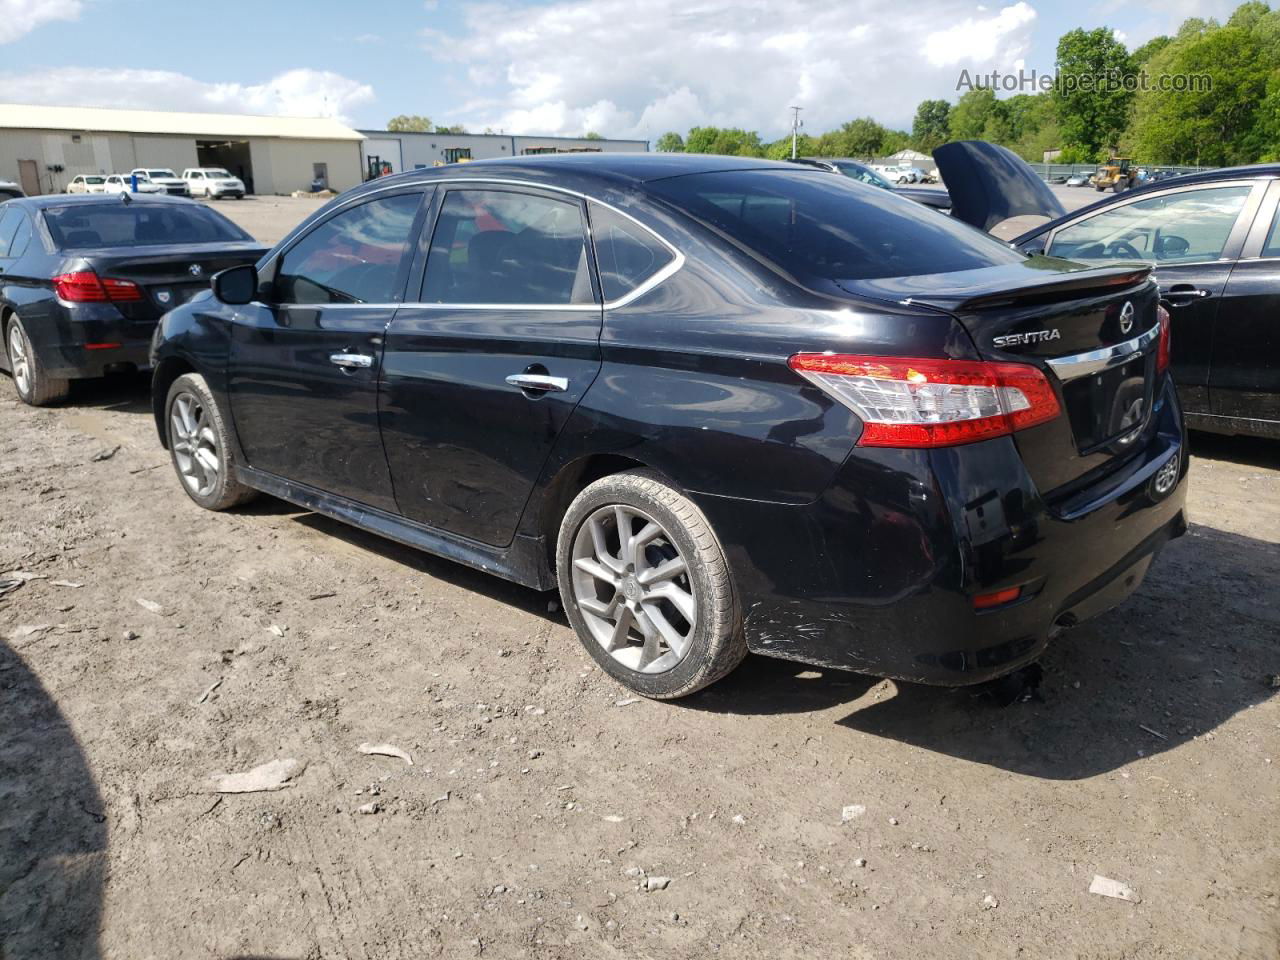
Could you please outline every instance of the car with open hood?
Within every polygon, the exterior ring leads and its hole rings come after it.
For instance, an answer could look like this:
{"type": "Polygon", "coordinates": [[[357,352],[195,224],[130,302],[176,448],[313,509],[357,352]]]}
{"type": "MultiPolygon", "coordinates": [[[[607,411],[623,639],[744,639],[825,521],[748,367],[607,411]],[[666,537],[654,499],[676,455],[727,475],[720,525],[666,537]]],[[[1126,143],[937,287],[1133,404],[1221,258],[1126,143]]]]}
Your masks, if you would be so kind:
{"type": "Polygon", "coordinates": [[[259,262],[217,274],[212,293],[167,312],[155,334],[152,401],[160,441],[170,450],[177,486],[200,507],[225,510],[263,491],[334,518],[537,589],[557,589],[584,648],[614,678],[648,697],[682,697],[724,676],[749,652],[941,685],[981,682],[1027,665],[1056,635],[1135,591],[1161,547],[1183,532],[1186,462],[1182,417],[1167,369],[1167,322],[1145,265],[1091,267],[1023,253],[892,192],[799,164],[679,154],[582,154],[491,160],[383,177],[343,194],[304,222],[259,262]]]}
{"type": "Polygon", "coordinates": [[[148,368],[150,339],[162,313],[209,289],[209,277],[224,268],[256,261],[265,249],[231,221],[191,200],[136,194],[115,195],[58,195],[9,200],[0,206],[0,335],[4,336],[0,367],[11,374],[18,397],[29,405],[46,405],[66,396],[71,380],[148,368]]]}

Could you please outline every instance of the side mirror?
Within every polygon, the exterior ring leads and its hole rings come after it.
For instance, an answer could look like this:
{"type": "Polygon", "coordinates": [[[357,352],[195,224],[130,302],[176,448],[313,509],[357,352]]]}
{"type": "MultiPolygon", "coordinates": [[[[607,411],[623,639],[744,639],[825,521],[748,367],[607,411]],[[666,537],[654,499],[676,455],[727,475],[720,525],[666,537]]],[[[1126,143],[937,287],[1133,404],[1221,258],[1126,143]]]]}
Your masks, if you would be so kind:
{"type": "Polygon", "coordinates": [[[226,269],[214,274],[211,280],[211,287],[215,297],[224,304],[233,305],[244,305],[252,302],[258,291],[258,275],[255,265],[248,264],[226,269]]]}

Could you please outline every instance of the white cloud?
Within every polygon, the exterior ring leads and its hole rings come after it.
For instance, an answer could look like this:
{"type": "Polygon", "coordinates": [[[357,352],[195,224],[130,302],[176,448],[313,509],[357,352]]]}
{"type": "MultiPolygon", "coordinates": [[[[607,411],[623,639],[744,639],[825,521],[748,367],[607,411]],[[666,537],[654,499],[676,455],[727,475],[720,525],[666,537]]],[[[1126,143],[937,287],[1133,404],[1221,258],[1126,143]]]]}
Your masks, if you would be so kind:
{"type": "Polygon", "coordinates": [[[925,39],[923,51],[928,62],[935,66],[950,66],[963,63],[990,62],[1000,53],[1015,50],[1019,56],[1025,53],[1029,44],[1028,26],[1036,19],[1036,13],[1025,1],[1001,9],[995,16],[970,17],[959,23],[930,33],[925,39]]]}
{"type": "Polygon", "coordinates": [[[971,0],[914,0],[906,17],[881,0],[649,0],[640,12],[633,0],[563,0],[528,6],[497,0],[464,7],[462,27],[455,33],[424,28],[422,45],[435,59],[453,62],[459,106],[440,119],[515,132],[577,134],[594,129],[608,136],[655,138],[667,130],[684,131],[697,124],[746,127],[772,138],[790,129],[790,104],[802,105],[807,129],[818,132],[865,114],[897,127],[908,127],[920,99],[953,94],[961,66],[974,73],[1003,70],[1027,54],[1036,13],[1025,1],[976,12],[971,0]]]}
{"type": "Polygon", "coordinates": [[[303,69],[290,70],[258,85],[233,82],[210,83],[171,71],[69,67],[24,74],[0,74],[0,97],[9,102],[58,105],[77,105],[177,111],[247,113],[270,115],[346,118],[352,108],[376,99],[372,87],[332,72],[303,69]]]}
{"type": "Polygon", "coordinates": [[[13,42],[40,26],[53,21],[79,19],[83,6],[82,0],[0,0],[0,45],[13,42]]]}

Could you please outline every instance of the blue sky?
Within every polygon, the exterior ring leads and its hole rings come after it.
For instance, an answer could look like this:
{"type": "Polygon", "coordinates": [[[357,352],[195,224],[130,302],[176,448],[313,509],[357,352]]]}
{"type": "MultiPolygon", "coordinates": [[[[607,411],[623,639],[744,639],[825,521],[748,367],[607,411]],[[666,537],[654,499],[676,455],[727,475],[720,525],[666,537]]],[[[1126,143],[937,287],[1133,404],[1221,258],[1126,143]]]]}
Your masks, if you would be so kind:
{"type": "Polygon", "coordinates": [[[909,127],[916,102],[926,97],[955,98],[959,71],[1051,69],[1057,37],[1073,27],[1111,26],[1132,47],[1161,32],[1173,32],[1186,15],[1227,17],[1233,0],[1134,0],[1088,3],[1034,2],[972,3],[955,0],[608,0],[388,0],[380,4],[333,0],[221,0],[211,3],[158,3],[139,0],[0,0],[0,101],[303,115],[334,115],[362,128],[378,128],[396,113],[424,113],[437,122],[516,132],[574,135],[592,129],[611,136],[650,138],[701,123],[746,126],[774,138],[787,128],[789,103],[804,104],[808,129],[821,130],[863,114],[897,127],[909,127]]]}

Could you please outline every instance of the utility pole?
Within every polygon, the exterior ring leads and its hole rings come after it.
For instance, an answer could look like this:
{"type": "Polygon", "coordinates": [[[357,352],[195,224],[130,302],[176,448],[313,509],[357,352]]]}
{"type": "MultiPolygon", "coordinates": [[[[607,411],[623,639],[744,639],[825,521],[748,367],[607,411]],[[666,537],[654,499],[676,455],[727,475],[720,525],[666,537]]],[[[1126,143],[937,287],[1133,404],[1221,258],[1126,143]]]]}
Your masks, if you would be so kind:
{"type": "Polygon", "coordinates": [[[798,130],[802,124],[799,118],[799,114],[803,107],[791,106],[790,108],[793,112],[792,139],[792,146],[791,157],[794,161],[797,157],[798,130]]]}

